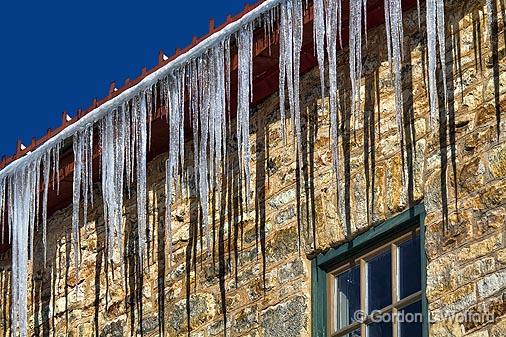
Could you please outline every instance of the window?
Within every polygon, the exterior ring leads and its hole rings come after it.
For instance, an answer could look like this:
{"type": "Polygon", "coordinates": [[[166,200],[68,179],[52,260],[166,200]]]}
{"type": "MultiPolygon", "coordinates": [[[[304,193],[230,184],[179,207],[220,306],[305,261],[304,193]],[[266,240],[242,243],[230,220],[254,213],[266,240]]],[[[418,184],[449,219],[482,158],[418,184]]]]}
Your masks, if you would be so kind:
{"type": "Polygon", "coordinates": [[[423,206],[418,206],[382,224],[359,236],[352,241],[317,258],[313,262],[313,336],[324,337],[426,337],[425,300],[425,258],[423,254],[423,206]]]}

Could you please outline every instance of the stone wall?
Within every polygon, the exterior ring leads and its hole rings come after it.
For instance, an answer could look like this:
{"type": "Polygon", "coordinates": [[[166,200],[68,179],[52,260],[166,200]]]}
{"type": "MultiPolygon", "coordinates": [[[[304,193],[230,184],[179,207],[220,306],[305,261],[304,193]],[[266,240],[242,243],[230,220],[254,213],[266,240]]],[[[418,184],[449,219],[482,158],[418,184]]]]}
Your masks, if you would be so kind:
{"type": "MultiPolygon", "coordinates": [[[[196,199],[180,200],[172,213],[174,262],[170,260],[168,240],[164,227],[165,207],[165,154],[149,163],[149,259],[141,272],[137,261],[135,195],[126,203],[124,216],[127,232],[124,267],[117,251],[109,264],[104,255],[104,220],[98,184],[95,189],[95,203],[89,218],[94,220],[81,228],[82,246],[82,265],[79,281],[75,277],[71,243],[71,208],[64,209],[51,217],[47,264],[44,268],[42,245],[37,244],[30,301],[30,329],[37,336],[99,336],[156,335],[206,337],[227,335],[234,336],[311,336],[311,289],[310,258],[345,241],[347,223],[354,235],[423,201],[426,209],[426,248],[428,259],[427,292],[431,316],[454,317],[463,312],[493,312],[497,321],[493,324],[463,324],[446,318],[431,325],[431,336],[506,336],[506,251],[505,247],[506,189],[506,127],[500,113],[505,104],[506,77],[503,26],[500,14],[496,48],[490,48],[483,0],[447,1],[447,57],[450,102],[447,114],[442,113],[440,125],[429,125],[424,33],[419,31],[416,9],[405,13],[404,120],[404,145],[400,144],[395,118],[394,89],[389,76],[384,26],[369,31],[367,49],[364,53],[363,114],[354,118],[349,111],[348,63],[346,49],[339,57],[341,135],[339,149],[341,158],[339,187],[334,181],[329,140],[329,114],[326,102],[320,99],[318,68],[302,77],[301,96],[304,115],[304,159],[300,177],[291,140],[285,145],[281,138],[277,94],[252,110],[251,130],[253,199],[248,208],[242,203],[238,190],[236,158],[231,157],[223,191],[213,204],[211,225],[213,229],[212,254],[200,248],[207,243],[201,237],[196,199]]],[[[1,283],[0,336],[8,335],[8,317],[9,257],[1,257],[1,283]]],[[[231,142],[229,152],[237,148],[231,142]]]]}

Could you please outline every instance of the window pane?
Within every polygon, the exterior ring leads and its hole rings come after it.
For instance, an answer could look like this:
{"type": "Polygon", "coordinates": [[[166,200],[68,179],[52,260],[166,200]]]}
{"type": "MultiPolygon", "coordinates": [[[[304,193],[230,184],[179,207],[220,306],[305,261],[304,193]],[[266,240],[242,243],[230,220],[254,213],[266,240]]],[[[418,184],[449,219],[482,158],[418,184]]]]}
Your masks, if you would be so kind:
{"type": "Polygon", "coordinates": [[[391,252],[387,251],[371,259],[367,264],[367,296],[368,312],[370,313],[375,310],[384,308],[392,303],[392,289],[391,266],[391,252]]]}
{"type": "Polygon", "coordinates": [[[380,323],[375,323],[367,326],[367,337],[392,337],[393,333],[392,328],[392,323],[390,322],[378,322],[380,323]]]}
{"type": "Polygon", "coordinates": [[[420,238],[418,234],[416,237],[398,246],[399,282],[399,299],[402,299],[421,290],[421,265],[420,242],[420,238]]]}
{"type": "Polygon", "coordinates": [[[398,319],[399,321],[399,337],[422,337],[422,328],[421,303],[420,301],[410,305],[399,311],[398,319]]]}
{"type": "Polygon", "coordinates": [[[354,313],[360,309],[360,270],[358,266],[356,266],[340,274],[336,278],[336,299],[337,329],[340,329],[354,322],[354,313]]]}

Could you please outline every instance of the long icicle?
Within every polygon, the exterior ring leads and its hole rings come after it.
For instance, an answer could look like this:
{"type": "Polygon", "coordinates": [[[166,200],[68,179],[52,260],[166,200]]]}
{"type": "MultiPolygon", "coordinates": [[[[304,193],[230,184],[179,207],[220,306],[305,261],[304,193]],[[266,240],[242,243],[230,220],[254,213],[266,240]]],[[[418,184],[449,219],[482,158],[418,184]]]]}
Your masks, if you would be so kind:
{"type": "Polygon", "coordinates": [[[444,101],[444,111],[447,112],[448,104],[447,82],[446,59],[446,51],[445,14],[445,0],[436,0],[436,6],[437,28],[437,32],[439,47],[439,52],[441,68],[442,73],[444,101]]]}
{"type": "Polygon", "coordinates": [[[403,42],[402,9],[400,0],[385,0],[385,19],[387,39],[388,56],[391,70],[391,79],[394,81],[395,93],[396,118],[398,131],[402,144],[404,143],[403,138],[403,107],[402,84],[402,53],[403,49],[402,46],[403,42]]]}
{"type": "Polygon", "coordinates": [[[350,0],[349,31],[349,62],[351,82],[351,92],[352,96],[351,105],[351,114],[356,124],[357,118],[357,109],[360,109],[361,97],[360,86],[362,71],[362,1],[350,0]]]}
{"type": "Polygon", "coordinates": [[[338,127],[339,123],[337,95],[338,86],[337,79],[337,39],[338,25],[340,26],[339,17],[341,0],[333,0],[329,2],[325,11],[326,15],[327,53],[329,60],[329,77],[330,97],[331,133],[332,158],[334,174],[337,182],[339,179],[339,158],[338,135],[338,127]]]}
{"type": "Polygon", "coordinates": [[[253,27],[251,23],[241,28],[238,35],[238,98],[237,121],[237,136],[238,140],[240,168],[241,176],[245,179],[244,184],[246,209],[249,209],[250,199],[250,186],[251,182],[250,171],[250,158],[249,135],[249,115],[251,95],[251,80],[252,71],[253,35],[253,27]]]}
{"type": "Polygon", "coordinates": [[[80,208],[81,194],[82,170],[86,165],[84,155],[83,157],[84,139],[83,132],[81,131],[75,135],[73,141],[74,161],[73,184],[73,201],[72,224],[72,243],[74,251],[74,262],[76,287],[78,287],[79,281],[80,257],[80,208]]]}
{"type": "Polygon", "coordinates": [[[430,105],[430,122],[431,126],[435,126],[439,119],[438,95],[437,90],[437,79],[436,74],[437,60],[436,56],[437,50],[437,36],[436,5],[436,0],[426,0],[426,17],[427,39],[428,69],[428,81],[430,105]]]}
{"type": "Polygon", "coordinates": [[[321,94],[322,104],[324,104],[325,94],[325,53],[324,49],[325,45],[325,21],[324,0],[314,0],[314,4],[313,8],[314,12],[314,44],[316,48],[316,52],[320,75],[321,94]]]}
{"type": "Polygon", "coordinates": [[[137,153],[136,157],[137,161],[137,175],[136,179],[137,183],[137,207],[138,221],[139,257],[139,262],[141,267],[141,271],[143,270],[144,260],[146,253],[147,237],[146,239],[147,221],[147,188],[146,184],[147,176],[147,170],[146,166],[147,162],[147,117],[146,94],[145,92],[140,95],[138,108],[136,137],[137,141],[137,153]]]}
{"type": "Polygon", "coordinates": [[[48,200],[49,184],[51,164],[51,151],[44,153],[43,162],[43,175],[44,185],[42,207],[42,221],[43,225],[42,232],[43,237],[44,257],[44,267],[46,267],[47,257],[47,204],[48,200]]]}
{"type": "Polygon", "coordinates": [[[210,248],[209,225],[209,159],[208,152],[210,136],[209,135],[210,130],[209,125],[210,103],[209,70],[209,63],[208,56],[199,60],[200,61],[198,71],[199,95],[200,99],[199,118],[200,135],[199,140],[199,167],[198,165],[200,207],[202,220],[206,238],[206,246],[208,253],[210,248]]]}

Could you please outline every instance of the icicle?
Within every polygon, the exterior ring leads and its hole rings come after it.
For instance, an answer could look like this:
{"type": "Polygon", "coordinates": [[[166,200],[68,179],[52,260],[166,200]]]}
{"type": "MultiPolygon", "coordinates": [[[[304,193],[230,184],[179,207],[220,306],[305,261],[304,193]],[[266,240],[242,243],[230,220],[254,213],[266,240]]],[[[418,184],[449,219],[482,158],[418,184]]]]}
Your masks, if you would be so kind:
{"type": "Polygon", "coordinates": [[[325,96],[325,57],[324,53],[325,39],[325,27],[324,4],[324,0],[315,0],[314,3],[314,39],[320,75],[321,94],[322,104],[323,104],[325,96]]]}
{"type": "MultiPolygon", "coordinates": [[[[106,233],[106,243],[108,258],[111,262],[113,258],[114,247],[116,246],[119,252],[120,258],[123,258],[123,237],[124,233],[123,224],[123,193],[125,172],[125,168],[129,167],[129,163],[125,159],[125,153],[129,152],[127,146],[126,139],[130,139],[131,130],[130,119],[126,117],[131,113],[128,109],[119,109],[113,111],[102,120],[101,127],[101,142],[102,156],[101,160],[102,176],[102,191],[104,207],[104,213],[106,233]]],[[[124,272],[122,264],[122,273],[124,272]]]]}
{"type": "Polygon", "coordinates": [[[428,67],[429,96],[430,98],[430,122],[433,127],[439,120],[439,108],[436,71],[437,65],[437,42],[439,42],[439,54],[443,78],[444,94],[444,109],[447,110],[447,92],[445,50],[446,52],[445,35],[444,0],[428,0],[426,3],[426,15],[427,37],[428,67]]]}
{"type": "Polygon", "coordinates": [[[199,117],[199,125],[200,129],[198,154],[199,158],[198,171],[198,184],[200,203],[201,216],[206,237],[206,246],[208,253],[210,248],[209,225],[209,165],[208,161],[209,133],[209,117],[210,95],[208,64],[207,56],[199,59],[198,76],[200,102],[199,117]]]}
{"type": "Polygon", "coordinates": [[[141,93],[138,111],[137,120],[136,139],[137,137],[137,178],[137,205],[138,221],[139,253],[139,259],[142,271],[144,259],[146,255],[146,239],[147,217],[146,209],[147,205],[147,195],[146,178],[147,173],[146,169],[147,157],[147,124],[146,93],[141,93]]]}
{"type": "Polygon", "coordinates": [[[179,99],[179,110],[181,116],[179,120],[180,129],[179,134],[180,137],[179,142],[179,161],[180,159],[179,168],[180,166],[179,173],[181,176],[180,183],[181,185],[180,190],[182,195],[183,185],[183,170],[185,163],[185,131],[184,133],[185,122],[184,118],[185,114],[185,96],[186,66],[181,68],[178,79],[179,99]]]}
{"type": "Polygon", "coordinates": [[[83,159],[82,174],[82,180],[83,202],[83,224],[86,225],[88,221],[88,208],[90,197],[93,193],[92,188],[92,169],[93,147],[93,128],[91,127],[84,130],[82,137],[82,154],[83,159]]]}
{"type": "Polygon", "coordinates": [[[362,71],[362,6],[361,1],[350,0],[349,38],[349,55],[352,98],[351,103],[351,114],[356,124],[356,113],[357,107],[360,108],[361,97],[360,90],[360,86],[362,71]]]}
{"type": "Polygon", "coordinates": [[[281,137],[285,145],[286,143],[286,112],[285,107],[286,101],[285,92],[286,78],[287,74],[286,70],[287,66],[285,56],[288,55],[291,59],[291,54],[289,51],[287,54],[287,45],[291,45],[289,42],[290,36],[286,36],[288,35],[287,27],[289,23],[286,17],[287,16],[286,12],[287,10],[285,4],[281,4],[281,18],[279,30],[280,39],[279,46],[280,50],[279,63],[279,97],[280,111],[281,133],[281,137]]]}
{"type": "Polygon", "coordinates": [[[51,164],[51,151],[49,151],[44,154],[43,161],[43,179],[44,183],[43,198],[42,220],[43,224],[42,233],[43,237],[44,257],[44,267],[46,267],[47,255],[47,208],[49,187],[49,183],[51,164]]]}
{"type": "Polygon", "coordinates": [[[124,128],[126,128],[123,134],[124,136],[124,148],[125,164],[124,164],[126,187],[127,187],[128,197],[130,198],[131,194],[132,172],[132,165],[135,157],[131,158],[133,151],[132,153],[133,146],[132,141],[132,137],[134,134],[131,130],[132,126],[131,115],[131,111],[129,102],[123,102],[120,108],[123,115],[124,121],[124,128]]]}
{"type": "Polygon", "coordinates": [[[185,74],[184,70],[179,70],[174,73],[169,75],[169,80],[167,88],[168,103],[169,127],[169,150],[168,159],[166,163],[166,185],[167,189],[166,196],[166,223],[169,239],[169,252],[170,256],[169,263],[171,267],[173,262],[172,249],[172,226],[171,221],[172,199],[175,188],[179,180],[177,176],[183,164],[184,138],[184,87],[184,78],[185,74]]]}
{"type": "MultiPolygon", "coordinates": [[[[404,36],[403,31],[402,7],[401,0],[385,0],[385,18],[387,37],[387,45],[391,79],[394,83],[395,91],[396,123],[401,145],[404,146],[404,126],[403,115],[404,109],[403,105],[402,80],[403,40],[404,36]]],[[[405,195],[407,195],[408,191],[407,176],[406,177],[407,167],[404,167],[402,171],[402,183],[405,195]]]]}
{"type": "Polygon", "coordinates": [[[224,69],[225,61],[225,46],[223,41],[211,50],[210,60],[211,65],[209,83],[211,89],[210,112],[210,130],[213,137],[209,147],[211,151],[210,159],[214,161],[212,163],[211,184],[211,188],[216,190],[216,194],[219,199],[221,192],[221,187],[222,163],[224,158],[226,143],[226,89],[224,69]]]}
{"type": "Polygon", "coordinates": [[[402,84],[402,66],[403,25],[401,1],[399,0],[385,0],[385,19],[387,38],[387,44],[388,56],[390,64],[391,74],[391,78],[394,82],[395,90],[395,95],[396,117],[398,132],[403,145],[403,107],[402,84]]]}
{"type": "Polygon", "coordinates": [[[293,9],[293,64],[293,89],[291,106],[293,104],[294,110],[293,108],[294,128],[294,133],[296,138],[297,144],[296,143],[299,165],[299,169],[302,170],[302,142],[300,98],[300,72],[301,54],[303,38],[303,9],[301,0],[294,0],[293,9]]]}
{"type": "MultiPolygon", "coordinates": [[[[199,102],[198,79],[198,68],[196,60],[192,60],[190,67],[190,81],[189,85],[190,95],[191,103],[190,101],[190,106],[192,118],[193,149],[194,169],[194,173],[195,185],[199,187],[199,176],[197,172],[197,168],[199,164],[199,102]]],[[[197,197],[199,192],[196,187],[197,197]]]]}
{"type": "Polygon", "coordinates": [[[30,234],[34,231],[36,216],[33,205],[38,191],[34,188],[37,184],[36,180],[40,177],[40,157],[36,157],[34,161],[28,163],[23,166],[18,168],[12,175],[8,177],[9,192],[8,196],[9,218],[8,220],[12,235],[11,239],[12,249],[12,284],[17,285],[11,288],[12,295],[11,318],[11,335],[25,337],[27,336],[27,303],[29,244],[33,247],[33,242],[30,242],[30,234]]]}
{"type": "MultiPolygon", "coordinates": [[[[75,267],[76,285],[79,285],[80,251],[80,208],[81,196],[83,203],[83,222],[85,226],[87,222],[89,197],[92,192],[92,181],[93,131],[93,126],[91,125],[80,131],[75,134],[73,140],[74,161],[73,184],[73,202],[72,225],[72,241],[75,257],[74,261],[75,267]]],[[[46,160],[44,160],[44,185],[45,183],[43,216],[44,228],[43,239],[45,243],[47,215],[47,187],[49,176],[49,168],[46,164],[46,160]]],[[[48,163],[50,158],[47,158],[48,163]]]]}
{"type": "Polygon", "coordinates": [[[440,60],[443,80],[444,106],[445,113],[447,110],[448,103],[447,98],[448,97],[447,90],[446,63],[446,44],[445,21],[445,0],[436,0],[436,7],[437,25],[439,49],[440,60]]]}
{"type": "Polygon", "coordinates": [[[365,42],[367,46],[367,39],[368,41],[367,33],[368,35],[367,28],[367,0],[363,0],[363,20],[364,32],[365,42]]]}
{"type": "Polygon", "coordinates": [[[343,47],[342,38],[342,0],[331,0],[331,3],[335,2],[335,5],[333,3],[332,6],[336,6],[337,6],[338,24],[338,31],[340,47],[341,48],[343,47]]]}
{"type": "Polygon", "coordinates": [[[82,132],[79,132],[74,135],[73,143],[74,159],[73,186],[73,201],[72,224],[72,244],[74,251],[74,265],[75,269],[76,285],[80,284],[79,283],[80,255],[80,232],[79,228],[81,191],[82,173],[82,169],[86,166],[85,159],[83,155],[84,143],[84,137],[82,132]]]}
{"type": "Polygon", "coordinates": [[[57,194],[59,195],[60,178],[59,165],[59,156],[61,147],[63,143],[63,139],[57,143],[55,147],[49,150],[52,154],[53,161],[52,186],[54,191],[56,187],[57,194]],[[56,182],[56,186],[55,188],[55,184],[56,182]]]}
{"type": "Polygon", "coordinates": [[[493,35],[494,16],[494,12],[495,0],[486,0],[485,9],[486,7],[487,23],[487,34],[490,41],[491,46],[492,44],[493,35]]]}
{"type": "Polygon", "coordinates": [[[93,158],[94,144],[93,140],[94,136],[94,132],[93,127],[90,127],[88,131],[89,140],[88,141],[88,147],[87,149],[88,153],[88,157],[87,161],[88,165],[87,174],[88,185],[88,189],[90,193],[89,199],[92,206],[93,206],[93,200],[94,202],[93,193],[93,158]]]}
{"type": "Polygon", "coordinates": [[[246,209],[249,209],[251,176],[250,178],[250,157],[249,134],[249,114],[251,94],[251,78],[253,62],[253,28],[251,24],[242,27],[238,35],[238,98],[237,121],[237,135],[238,141],[240,169],[241,175],[244,179],[246,209]]]}
{"type": "Polygon", "coordinates": [[[153,112],[153,104],[152,100],[154,91],[156,94],[156,85],[153,85],[153,86],[146,90],[146,94],[147,116],[147,146],[148,150],[151,150],[151,135],[152,129],[151,131],[154,110],[153,112]]]}
{"type": "Polygon", "coordinates": [[[333,161],[333,168],[336,179],[339,180],[339,158],[338,135],[338,126],[339,122],[338,113],[337,92],[338,88],[337,79],[337,38],[338,24],[340,32],[340,24],[341,0],[336,1],[330,1],[325,11],[326,16],[327,50],[329,61],[330,112],[331,114],[331,133],[333,161]]]}
{"type": "MultiPolygon", "coordinates": [[[[302,152],[299,87],[300,87],[300,55],[302,46],[303,20],[302,0],[289,0],[281,5],[281,17],[280,30],[281,34],[280,49],[280,106],[282,125],[283,139],[286,140],[284,135],[285,129],[284,123],[285,115],[285,96],[284,98],[285,82],[288,88],[288,92],[290,107],[290,113],[293,120],[293,137],[296,142],[296,148],[298,155],[299,167],[302,167],[302,152]]],[[[322,38],[321,33],[319,37],[322,38]]],[[[321,54],[319,56],[321,60],[321,54]]]]}

